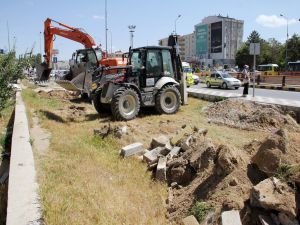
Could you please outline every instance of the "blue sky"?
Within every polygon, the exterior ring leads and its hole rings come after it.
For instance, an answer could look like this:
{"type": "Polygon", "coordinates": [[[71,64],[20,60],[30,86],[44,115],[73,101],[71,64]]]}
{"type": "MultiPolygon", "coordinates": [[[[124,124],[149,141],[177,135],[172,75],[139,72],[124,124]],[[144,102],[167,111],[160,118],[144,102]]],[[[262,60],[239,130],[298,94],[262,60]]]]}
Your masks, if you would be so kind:
{"type": "MultiPolygon", "coordinates": [[[[150,1],[134,0],[107,0],[108,20],[108,28],[112,31],[108,33],[108,49],[110,52],[111,44],[111,33],[112,35],[112,45],[113,51],[118,50],[127,51],[130,43],[128,25],[132,24],[136,25],[136,30],[134,34],[134,46],[157,45],[159,39],[166,37],[174,30],[174,21],[180,13],[181,17],[177,21],[177,33],[182,35],[193,32],[195,24],[200,23],[203,18],[210,15],[222,15],[244,20],[244,41],[252,30],[257,30],[263,39],[274,38],[281,42],[286,41],[286,20],[278,15],[284,14],[289,20],[289,35],[296,34],[300,34],[299,10],[300,6],[300,0],[288,0],[284,1],[280,0],[254,0],[250,1],[242,0],[229,0],[225,1],[219,0],[210,1],[190,0],[183,1],[175,0],[154,0],[150,1]]],[[[74,27],[79,27],[83,28],[94,38],[97,43],[105,47],[105,0],[90,0],[86,1],[68,0],[12,0],[8,1],[4,0],[0,0],[0,48],[8,49],[7,22],[9,26],[11,46],[15,41],[17,54],[23,54],[26,50],[31,48],[35,43],[34,53],[40,53],[40,32],[43,31],[43,22],[48,17],[74,27]]],[[[82,45],[60,37],[56,37],[54,44],[54,48],[59,49],[60,53],[58,59],[69,59],[73,51],[83,47],[82,45]]],[[[43,50],[43,35],[42,37],[42,52],[43,50]]]]}

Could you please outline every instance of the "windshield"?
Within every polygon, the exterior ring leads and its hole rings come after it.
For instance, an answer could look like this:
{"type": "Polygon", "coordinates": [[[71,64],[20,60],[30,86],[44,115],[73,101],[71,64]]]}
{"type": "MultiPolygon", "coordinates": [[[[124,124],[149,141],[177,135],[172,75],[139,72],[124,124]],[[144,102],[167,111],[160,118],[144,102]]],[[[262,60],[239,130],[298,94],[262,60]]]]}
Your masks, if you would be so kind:
{"type": "Polygon", "coordinates": [[[95,49],[96,56],[98,61],[100,61],[102,59],[103,55],[101,50],[99,49],[95,49]]]}
{"type": "Polygon", "coordinates": [[[222,73],[222,77],[225,78],[232,78],[232,76],[227,73],[222,73]]]}

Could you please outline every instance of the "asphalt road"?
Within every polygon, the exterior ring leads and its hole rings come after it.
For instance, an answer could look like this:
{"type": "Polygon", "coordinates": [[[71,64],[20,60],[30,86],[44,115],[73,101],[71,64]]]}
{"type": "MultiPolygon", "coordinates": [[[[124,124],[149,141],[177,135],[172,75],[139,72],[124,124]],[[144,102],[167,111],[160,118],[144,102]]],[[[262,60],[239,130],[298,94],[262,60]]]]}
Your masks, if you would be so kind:
{"type": "MultiPolygon", "coordinates": [[[[277,98],[291,100],[300,101],[300,92],[286,91],[275,90],[263,89],[255,88],[255,96],[266,97],[273,98],[277,98]]],[[[201,83],[199,84],[191,87],[194,88],[199,88],[212,89],[215,91],[227,92],[232,93],[241,94],[242,96],[243,91],[243,87],[241,87],[237,90],[233,89],[222,89],[215,87],[208,88],[206,85],[206,84],[201,83]]],[[[252,97],[253,92],[253,88],[249,88],[249,95],[251,95],[252,97]]]]}

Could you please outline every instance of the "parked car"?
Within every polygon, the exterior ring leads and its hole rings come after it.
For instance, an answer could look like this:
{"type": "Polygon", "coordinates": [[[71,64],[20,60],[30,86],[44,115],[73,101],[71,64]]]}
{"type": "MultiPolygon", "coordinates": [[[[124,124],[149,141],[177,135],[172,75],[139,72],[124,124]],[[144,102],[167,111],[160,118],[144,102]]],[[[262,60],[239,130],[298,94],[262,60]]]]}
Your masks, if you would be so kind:
{"type": "Polygon", "coordinates": [[[241,81],[235,78],[234,78],[226,72],[217,71],[213,71],[210,76],[207,76],[206,81],[205,80],[207,87],[217,86],[223,88],[223,89],[232,88],[238,89],[241,85],[241,81]]]}
{"type": "Polygon", "coordinates": [[[194,85],[196,85],[200,83],[200,79],[198,75],[194,74],[192,74],[194,85]]]}

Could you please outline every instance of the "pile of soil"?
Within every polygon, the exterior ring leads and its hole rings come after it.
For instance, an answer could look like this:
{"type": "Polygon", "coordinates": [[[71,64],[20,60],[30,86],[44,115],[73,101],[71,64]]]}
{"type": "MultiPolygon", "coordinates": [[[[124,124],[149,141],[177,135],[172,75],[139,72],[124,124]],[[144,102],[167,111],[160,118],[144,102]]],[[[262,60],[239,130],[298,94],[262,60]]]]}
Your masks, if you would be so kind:
{"type": "MultiPolygon", "coordinates": [[[[294,133],[289,137],[288,131],[280,129],[261,142],[254,140],[242,148],[238,149],[232,146],[225,144],[217,146],[208,137],[198,137],[192,134],[193,141],[188,150],[184,151],[167,164],[167,180],[171,188],[171,197],[168,202],[168,218],[175,224],[180,224],[182,219],[189,214],[189,210],[194,206],[197,201],[205,202],[209,208],[213,209],[213,218],[209,224],[220,225],[220,215],[222,211],[229,210],[240,210],[240,213],[243,225],[254,225],[258,221],[258,217],[262,211],[268,215],[271,213],[266,209],[258,209],[250,204],[251,195],[254,187],[264,180],[272,178],[278,172],[278,168],[283,164],[288,165],[300,165],[300,150],[292,147],[300,145],[300,138],[293,138],[294,133]],[[267,167],[268,171],[264,171],[267,167]]],[[[289,185],[299,185],[300,169],[289,177],[289,185]]],[[[288,200],[282,197],[284,204],[290,204],[288,200]]],[[[296,195],[299,195],[300,186],[296,195]]],[[[271,194],[275,190],[270,190],[271,194]]],[[[276,213],[273,209],[272,213],[276,213]]]]}
{"type": "Polygon", "coordinates": [[[230,99],[219,102],[217,102],[211,105],[205,110],[209,118],[209,121],[213,123],[227,125],[231,127],[248,130],[265,129],[271,130],[274,128],[280,128],[284,126],[295,129],[300,129],[296,121],[286,112],[280,108],[274,105],[265,105],[243,100],[237,99],[230,99]]]}
{"type": "Polygon", "coordinates": [[[47,97],[47,98],[50,97],[52,98],[53,97],[66,100],[70,100],[78,97],[78,93],[76,92],[72,92],[64,90],[51,90],[53,89],[47,90],[48,89],[42,90],[43,89],[38,89],[37,92],[40,96],[47,97]]]}

